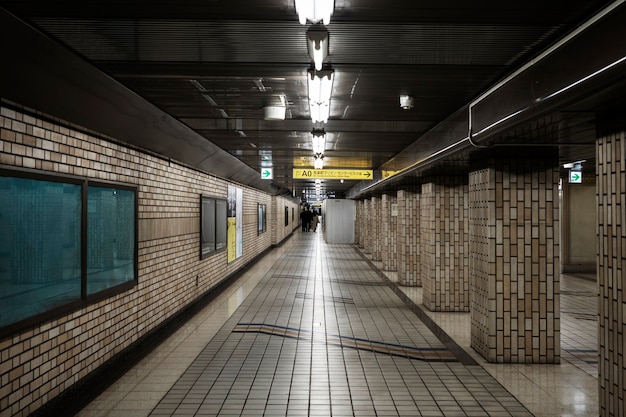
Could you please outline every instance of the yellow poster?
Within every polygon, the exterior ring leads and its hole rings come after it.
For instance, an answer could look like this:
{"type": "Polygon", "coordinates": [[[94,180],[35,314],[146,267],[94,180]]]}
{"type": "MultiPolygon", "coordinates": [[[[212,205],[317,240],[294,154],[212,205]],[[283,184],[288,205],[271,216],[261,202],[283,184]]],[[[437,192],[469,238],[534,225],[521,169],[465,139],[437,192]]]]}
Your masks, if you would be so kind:
{"type": "Polygon", "coordinates": [[[228,262],[233,261],[237,256],[237,242],[236,238],[237,234],[236,225],[236,217],[229,217],[227,221],[228,221],[227,226],[227,243],[228,241],[227,254],[228,262]]]}

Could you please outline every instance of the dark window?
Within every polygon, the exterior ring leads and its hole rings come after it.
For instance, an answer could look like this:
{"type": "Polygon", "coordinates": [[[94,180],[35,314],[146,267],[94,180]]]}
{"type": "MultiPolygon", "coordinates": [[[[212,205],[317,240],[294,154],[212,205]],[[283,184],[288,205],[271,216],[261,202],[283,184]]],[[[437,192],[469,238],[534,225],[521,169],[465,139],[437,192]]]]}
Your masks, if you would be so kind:
{"type": "Polygon", "coordinates": [[[24,171],[0,170],[0,315],[1,334],[6,334],[85,304],[94,295],[100,297],[125,290],[136,283],[136,190],[126,186],[95,185],[79,178],[49,176],[24,171]]]}
{"type": "Polygon", "coordinates": [[[98,186],[90,186],[88,190],[87,223],[88,228],[87,257],[87,294],[91,295],[133,280],[134,276],[135,226],[134,210],[135,206],[135,194],[133,190],[115,189],[98,186]]]}
{"type": "Polygon", "coordinates": [[[258,233],[259,235],[265,232],[266,230],[266,205],[264,204],[258,204],[258,233]]]}
{"type": "Polygon", "coordinates": [[[212,253],[226,249],[227,239],[227,201],[224,199],[212,198],[214,197],[201,196],[201,258],[204,258],[212,253]]]}

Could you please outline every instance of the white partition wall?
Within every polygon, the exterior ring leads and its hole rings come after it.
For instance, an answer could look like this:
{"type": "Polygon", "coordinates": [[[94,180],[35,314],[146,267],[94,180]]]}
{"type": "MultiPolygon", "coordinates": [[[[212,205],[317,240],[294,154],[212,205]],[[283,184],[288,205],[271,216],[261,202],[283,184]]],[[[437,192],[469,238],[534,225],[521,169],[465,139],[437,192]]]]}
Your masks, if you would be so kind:
{"type": "Polygon", "coordinates": [[[349,243],[351,244],[355,242],[355,230],[356,210],[355,201],[342,199],[328,199],[324,201],[322,209],[323,225],[324,236],[327,243],[349,243]]]}

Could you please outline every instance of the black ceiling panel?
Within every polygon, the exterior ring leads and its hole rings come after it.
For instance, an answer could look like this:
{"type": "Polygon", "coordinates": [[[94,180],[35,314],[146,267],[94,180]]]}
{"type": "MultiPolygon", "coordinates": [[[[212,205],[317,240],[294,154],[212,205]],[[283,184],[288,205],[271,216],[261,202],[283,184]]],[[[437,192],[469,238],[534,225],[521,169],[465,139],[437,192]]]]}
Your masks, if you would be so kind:
{"type": "MultiPolygon", "coordinates": [[[[292,168],[313,165],[309,134],[314,127],[308,107],[307,72],[312,63],[307,51],[306,33],[309,26],[299,25],[293,0],[197,0],[157,1],[138,0],[116,1],[48,1],[0,0],[1,6],[83,57],[91,64],[207,140],[257,171],[268,162],[273,165],[275,180],[298,196],[311,182],[292,179],[292,168]],[[264,121],[264,106],[286,106],[285,121],[264,121]]],[[[335,71],[327,131],[325,161],[329,168],[379,169],[385,166],[409,166],[422,137],[426,148],[437,149],[437,141],[425,135],[492,85],[541,52],[611,2],[582,0],[564,3],[550,0],[517,2],[449,0],[335,0],[335,12],[327,29],[329,36],[329,54],[324,64],[335,71]],[[399,95],[412,95],[415,106],[407,111],[399,107],[399,95]]],[[[573,119],[568,126],[570,134],[589,137],[589,121],[582,117],[573,119]]],[[[324,187],[341,195],[355,185],[351,182],[325,181],[324,187]]],[[[168,149],[177,145],[173,143],[157,149],[168,149]]],[[[542,140],[538,133],[533,139],[542,140]]]]}

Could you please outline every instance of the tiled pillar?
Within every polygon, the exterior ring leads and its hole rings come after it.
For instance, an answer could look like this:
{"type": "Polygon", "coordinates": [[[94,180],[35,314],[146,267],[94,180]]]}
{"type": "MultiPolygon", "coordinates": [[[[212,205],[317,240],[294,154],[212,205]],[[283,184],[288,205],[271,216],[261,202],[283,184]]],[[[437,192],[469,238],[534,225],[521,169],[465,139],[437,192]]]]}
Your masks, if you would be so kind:
{"type": "Polygon", "coordinates": [[[363,201],[363,222],[364,220],[363,229],[364,233],[363,240],[363,245],[364,253],[368,254],[372,254],[372,243],[371,238],[373,229],[371,218],[371,202],[368,198],[363,201]]]}
{"type": "Polygon", "coordinates": [[[356,216],[355,233],[355,243],[358,247],[363,248],[362,238],[363,234],[363,204],[362,200],[357,200],[355,203],[356,216]]]}
{"type": "Polygon", "coordinates": [[[399,190],[397,193],[398,215],[398,232],[397,230],[398,242],[397,250],[398,256],[398,283],[403,286],[421,286],[420,271],[420,225],[419,221],[420,211],[420,194],[413,189],[408,190],[399,190]]]}
{"type": "Polygon", "coordinates": [[[469,311],[468,244],[467,240],[468,224],[467,219],[466,178],[450,176],[446,177],[441,176],[432,182],[423,185],[420,208],[421,256],[421,276],[423,287],[423,305],[431,311],[469,311]]]}
{"type": "Polygon", "coordinates": [[[507,363],[560,363],[559,287],[560,269],[559,254],[558,185],[559,175],[557,155],[545,149],[530,151],[525,155],[522,150],[511,156],[484,157],[483,167],[470,173],[469,205],[470,270],[472,288],[471,305],[471,346],[490,362],[507,363]]]}
{"type": "Polygon", "coordinates": [[[372,261],[382,261],[382,241],[381,236],[382,230],[381,197],[372,197],[371,200],[371,225],[370,223],[372,234],[371,233],[372,251],[372,261]]]}
{"type": "Polygon", "coordinates": [[[600,415],[604,417],[622,416],[626,415],[626,362],[624,358],[626,350],[626,134],[622,128],[618,133],[604,134],[597,142],[598,252],[599,315],[599,391],[600,415]]]}
{"type": "Polygon", "coordinates": [[[397,223],[398,219],[397,200],[395,196],[384,194],[381,199],[382,231],[381,235],[382,243],[382,247],[381,251],[382,255],[383,270],[390,271],[397,271],[397,223]]]}

